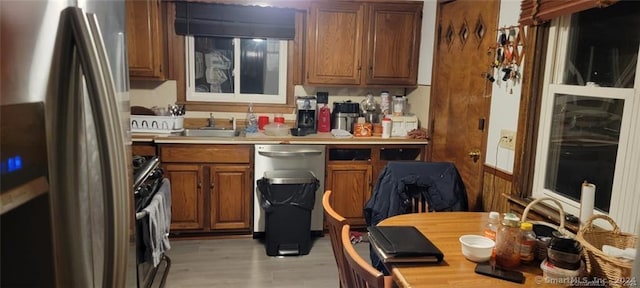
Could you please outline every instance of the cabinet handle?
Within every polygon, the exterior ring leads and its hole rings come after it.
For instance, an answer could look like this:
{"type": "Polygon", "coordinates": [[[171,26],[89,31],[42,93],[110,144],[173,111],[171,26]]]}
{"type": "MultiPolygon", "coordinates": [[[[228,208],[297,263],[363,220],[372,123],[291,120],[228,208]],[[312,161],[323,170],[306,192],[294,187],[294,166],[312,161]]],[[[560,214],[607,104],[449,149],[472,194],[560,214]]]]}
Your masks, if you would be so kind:
{"type": "Polygon", "coordinates": [[[199,182],[198,181],[197,188],[202,188],[202,184],[203,183],[199,182]]]}

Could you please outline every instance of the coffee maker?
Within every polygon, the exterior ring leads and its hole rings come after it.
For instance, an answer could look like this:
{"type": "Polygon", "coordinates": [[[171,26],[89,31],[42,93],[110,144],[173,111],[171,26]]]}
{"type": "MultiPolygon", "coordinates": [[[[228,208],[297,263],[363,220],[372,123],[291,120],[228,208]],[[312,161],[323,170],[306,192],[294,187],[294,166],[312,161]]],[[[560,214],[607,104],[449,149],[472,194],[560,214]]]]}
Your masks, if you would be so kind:
{"type": "Polygon", "coordinates": [[[316,133],[317,125],[317,100],[315,96],[298,96],[296,101],[297,109],[297,113],[296,126],[299,130],[305,134],[311,134],[316,133]]]}

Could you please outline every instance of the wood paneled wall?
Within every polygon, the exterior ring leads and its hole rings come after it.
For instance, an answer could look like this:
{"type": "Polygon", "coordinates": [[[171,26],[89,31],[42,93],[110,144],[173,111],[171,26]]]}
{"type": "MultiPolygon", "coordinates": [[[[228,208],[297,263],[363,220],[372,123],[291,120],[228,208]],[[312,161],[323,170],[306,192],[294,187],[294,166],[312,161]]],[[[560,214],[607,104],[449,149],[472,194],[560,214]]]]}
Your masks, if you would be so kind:
{"type": "Polygon", "coordinates": [[[503,194],[510,196],[513,190],[512,187],[513,176],[512,175],[489,166],[485,165],[484,167],[482,204],[485,211],[497,211],[501,213],[508,212],[510,208],[507,199],[503,194]]]}

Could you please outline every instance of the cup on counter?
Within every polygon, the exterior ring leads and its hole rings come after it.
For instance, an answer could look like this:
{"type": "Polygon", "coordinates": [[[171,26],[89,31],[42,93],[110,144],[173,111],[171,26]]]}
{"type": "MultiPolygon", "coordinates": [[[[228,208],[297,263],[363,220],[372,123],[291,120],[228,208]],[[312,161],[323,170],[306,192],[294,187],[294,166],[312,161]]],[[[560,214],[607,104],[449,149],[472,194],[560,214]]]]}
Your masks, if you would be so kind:
{"type": "Polygon", "coordinates": [[[259,130],[264,130],[264,126],[268,124],[269,124],[269,117],[264,115],[262,115],[258,117],[258,126],[259,130]]]}
{"type": "Polygon", "coordinates": [[[279,123],[283,124],[285,123],[285,119],[282,113],[275,113],[274,117],[274,121],[275,123],[279,123]]]}

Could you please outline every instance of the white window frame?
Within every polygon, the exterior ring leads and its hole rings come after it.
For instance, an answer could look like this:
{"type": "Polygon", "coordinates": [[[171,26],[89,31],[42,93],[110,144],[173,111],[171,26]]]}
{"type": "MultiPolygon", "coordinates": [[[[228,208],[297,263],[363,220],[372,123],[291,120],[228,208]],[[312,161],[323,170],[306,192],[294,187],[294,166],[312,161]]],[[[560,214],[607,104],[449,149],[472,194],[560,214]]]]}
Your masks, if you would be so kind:
{"type": "MultiPolygon", "coordinates": [[[[640,217],[637,207],[640,207],[640,194],[637,190],[640,185],[640,146],[633,143],[640,143],[640,102],[640,64],[636,65],[634,88],[590,87],[573,85],[555,84],[562,83],[568,43],[570,22],[571,17],[566,16],[553,20],[550,30],[547,51],[543,92],[535,164],[535,170],[532,194],[533,198],[550,197],[558,200],[563,203],[563,211],[579,216],[580,203],[544,188],[544,183],[548,157],[554,99],[555,93],[616,99],[624,99],[624,105],[618,145],[611,197],[611,202],[608,213],[624,231],[633,231],[637,233],[640,217]]],[[[593,211],[597,214],[604,214],[599,211],[593,211]]]]}
{"type": "MultiPolygon", "coordinates": [[[[286,86],[287,82],[287,40],[279,40],[279,76],[278,90],[279,94],[240,94],[240,77],[234,77],[234,93],[221,93],[195,92],[195,71],[194,66],[195,56],[193,52],[194,42],[194,37],[190,35],[185,36],[186,82],[186,101],[214,102],[249,103],[278,104],[286,104],[287,96],[286,86]]],[[[240,38],[233,38],[234,54],[234,66],[233,75],[240,75],[240,43],[240,38]]]]}

